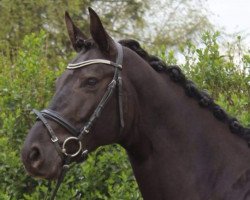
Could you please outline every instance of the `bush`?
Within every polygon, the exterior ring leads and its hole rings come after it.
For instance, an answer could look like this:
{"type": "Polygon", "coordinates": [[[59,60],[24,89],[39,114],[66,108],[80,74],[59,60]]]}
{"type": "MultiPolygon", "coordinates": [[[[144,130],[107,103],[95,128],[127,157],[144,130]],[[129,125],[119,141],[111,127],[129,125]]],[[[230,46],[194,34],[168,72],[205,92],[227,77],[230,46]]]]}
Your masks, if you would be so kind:
{"type": "Polygon", "coordinates": [[[46,36],[44,32],[40,32],[38,36],[32,34],[24,38],[22,47],[17,52],[11,52],[2,56],[0,61],[1,65],[0,84],[0,93],[1,97],[0,102],[0,121],[1,127],[0,131],[1,135],[0,140],[1,153],[0,164],[0,174],[4,175],[1,180],[0,187],[1,194],[10,199],[20,199],[23,197],[23,193],[28,192],[36,185],[36,181],[27,176],[24,176],[25,173],[20,160],[20,149],[28,129],[34,121],[32,116],[30,114],[31,109],[35,107],[39,108],[45,106],[52,93],[53,81],[58,74],[57,70],[53,70],[47,64],[46,56],[44,56],[46,39],[46,36]],[[16,53],[16,57],[9,58],[16,53]]]}
{"type": "Polygon", "coordinates": [[[218,42],[220,35],[218,32],[213,34],[209,33],[202,34],[202,47],[197,47],[191,43],[189,43],[184,47],[180,48],[185,60],[185,61],[182,67],[188,77],[192,80],[201,88],[209,92],[219,105],[220,105],[230,114],[236,117],[245,125],[250,126],[250,87],[250,64],[249,53],[244,53],[241,47],[241,41],[239,36],[235,44],[228,44],[228,48],[220,49],[223,48],[218,42]],[[224,53],[220,53],[222,49],[224,53]]]}

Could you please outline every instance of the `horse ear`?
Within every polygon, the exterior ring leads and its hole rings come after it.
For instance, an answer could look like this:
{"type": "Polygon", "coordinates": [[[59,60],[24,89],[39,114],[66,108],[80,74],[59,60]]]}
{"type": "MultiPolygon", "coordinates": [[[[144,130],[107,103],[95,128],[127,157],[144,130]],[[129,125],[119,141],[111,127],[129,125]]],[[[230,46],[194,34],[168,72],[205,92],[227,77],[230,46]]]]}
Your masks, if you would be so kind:
{"type": "Polygon", "coordinates": [[[101,21],[99,17],[93,9],[89,7],[90,19],[90,32],[92,36],[92,37],[102,52],[107,53],[110,55],[111,55],[115,54],[116,50],[115,44],[114,40],[110,37],[104,28],[101,21]]]}
{"type": "Polygon", "coordinates": [[[66,26],[68,31],[69,37],[71,41],[73,47],[77,52],[81,51],[84,46],[84,40],[88,39],[87,38],[81,31],[73,22],[67,11],[65,13],[65,18],[66,26]]]}

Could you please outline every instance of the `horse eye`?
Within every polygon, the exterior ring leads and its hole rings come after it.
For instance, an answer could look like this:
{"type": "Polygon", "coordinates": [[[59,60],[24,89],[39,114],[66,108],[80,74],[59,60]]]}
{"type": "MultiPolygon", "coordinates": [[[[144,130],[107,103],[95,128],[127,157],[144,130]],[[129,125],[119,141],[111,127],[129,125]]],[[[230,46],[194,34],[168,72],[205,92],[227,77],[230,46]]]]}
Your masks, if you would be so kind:
{"type": "Polygon", "coordinates": [[[98,82],[99,81],[95,78],[88,78],[86,81],[86,85],[88,86],[92,86],[92,87],[96,85],[98,82]]]}

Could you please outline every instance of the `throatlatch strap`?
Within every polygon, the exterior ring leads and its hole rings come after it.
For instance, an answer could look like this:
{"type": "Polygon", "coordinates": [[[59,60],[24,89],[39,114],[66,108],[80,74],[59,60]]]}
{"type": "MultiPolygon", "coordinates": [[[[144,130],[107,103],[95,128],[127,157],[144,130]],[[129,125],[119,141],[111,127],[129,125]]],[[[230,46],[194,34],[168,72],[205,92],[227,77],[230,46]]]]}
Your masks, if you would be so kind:
{"type": "Polygon", "coordinates": [[[119,65],[122,66],[123,60],[123,50],[121,44],[117,43],[115,43],[117,48],[118,53],[117,51],[116,65],[117,64],[119,65]]]}

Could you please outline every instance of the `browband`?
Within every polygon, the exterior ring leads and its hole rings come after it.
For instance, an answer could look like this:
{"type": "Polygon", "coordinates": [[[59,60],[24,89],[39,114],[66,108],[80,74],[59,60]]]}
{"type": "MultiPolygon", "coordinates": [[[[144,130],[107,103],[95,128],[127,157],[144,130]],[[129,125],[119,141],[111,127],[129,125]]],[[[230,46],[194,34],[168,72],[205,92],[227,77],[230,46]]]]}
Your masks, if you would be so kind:
{"type": "Polygon", "coordinates": [[[120,44],[115,42],[115,44],[117,48],[118,53],[117,54],[116,63],[109,60],[103,59],[91,59],[86,61],[75,63],[69,63],[67,67],[67,69],[76,69],[90,65],[95,64],[105,64],[113,66],[117,68],[122,69],[123,56],[123,52],[122,47],[120,44]]]}
{"type": "Polygon", "coordinates": [[[122,65],[120,64],[115,63],[111,61],[103,59],[91,59],[93,60],[89,60],[77,63],[70,63],[68,64],[67,69],[75,69],[83,67],[94,64],[104,64],[111,65],[118,68],[122,69],[122,65]]]}

